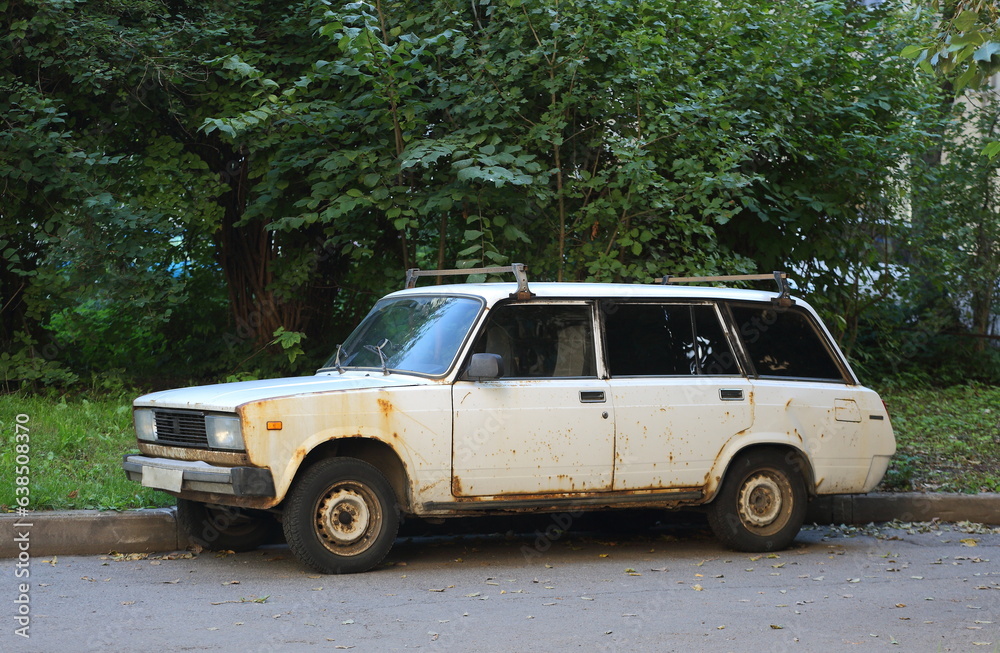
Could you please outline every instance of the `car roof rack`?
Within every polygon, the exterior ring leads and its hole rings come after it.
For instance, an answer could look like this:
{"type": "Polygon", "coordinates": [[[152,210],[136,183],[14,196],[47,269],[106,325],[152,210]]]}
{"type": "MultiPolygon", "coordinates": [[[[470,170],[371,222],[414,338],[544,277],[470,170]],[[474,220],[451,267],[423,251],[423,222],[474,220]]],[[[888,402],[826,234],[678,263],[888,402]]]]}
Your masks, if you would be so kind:
{"type": "Polygon", "coordinates": [[[522,300],[531,298],[535,295],[529,290],[526,272],[527,267],[522,263],[514,263],[509,266],[502,266],[456,269],[428,270],[421,270],[417,268],[408,269],[406,273],[405,288],[415,288],[418,277],[441,276],[459,276],[464,275],[513,273],[518,286],[516,292],[512,293],[510,297],[522,300]]]}
{"type": "Polygon", "coordinates": [[[775,271],[769,274],[730,275],[695,277],[673,277],[668,275],[661,278],[654,279],[654,282],[666,285],[673,283],[697,283],[743,281],[750,281],[773,280],[778,284],[779,295],[772,300],[776,304],[783,307],[793,306],[794,301],[790,296],[790,288],[787,281],[787,272],[775,271]]]}

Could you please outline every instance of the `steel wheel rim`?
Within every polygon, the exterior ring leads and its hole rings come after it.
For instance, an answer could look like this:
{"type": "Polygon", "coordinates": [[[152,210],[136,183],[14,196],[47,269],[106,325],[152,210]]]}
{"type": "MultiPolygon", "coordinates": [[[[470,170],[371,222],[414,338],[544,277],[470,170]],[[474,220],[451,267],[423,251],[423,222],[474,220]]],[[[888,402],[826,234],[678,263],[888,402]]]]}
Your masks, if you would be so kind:
{"type": "Polygon", "coordinates": [[[783,526],[790,509],[791,490],[784,478],[771,472],[759,472],[746,479],[742,485],[738,498],[738,512],[741,520],[746,527],[762,534],[769,534],[779,530],[783,526]]]}
{"type": "Polygon", "coordinates": [[[339,555],[356,555],[367,549],[371,544],[380,527],[382,517],[379,505],[373,493],[364,484],[344,482],[331,487],[322,496],[317,503],[314,515],[314,527],[321,542],[327,549],[339,555]]]}

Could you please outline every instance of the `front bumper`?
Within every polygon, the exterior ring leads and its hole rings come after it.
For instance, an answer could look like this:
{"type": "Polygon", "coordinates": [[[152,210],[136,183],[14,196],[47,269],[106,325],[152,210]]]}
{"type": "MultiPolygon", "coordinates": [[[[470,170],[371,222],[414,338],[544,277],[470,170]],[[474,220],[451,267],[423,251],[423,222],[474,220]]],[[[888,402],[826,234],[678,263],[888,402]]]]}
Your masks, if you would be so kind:
{"type": "Polygon", "coordinates": [[[273,478],[269,469],[253,467],[226,467],[211,465],[202,461],[187,461],[146,456],[138,454],[129,454],[124,457],[123,466],[128,479],[139,482],[144,486],[175,493],[186,491],[242,496],[264,496],[273,497],[275,493],[273,478]]]}

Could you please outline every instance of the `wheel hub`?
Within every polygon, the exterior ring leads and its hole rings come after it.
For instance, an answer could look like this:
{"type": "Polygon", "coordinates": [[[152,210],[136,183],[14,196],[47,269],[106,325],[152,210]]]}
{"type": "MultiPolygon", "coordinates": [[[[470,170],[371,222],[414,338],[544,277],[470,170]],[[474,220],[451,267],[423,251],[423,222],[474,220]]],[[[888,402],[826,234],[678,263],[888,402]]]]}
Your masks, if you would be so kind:
{"type": "Polygon", "coordinates": [[[739,501],[739,508],[742,519],[749,525],[755,527],[763,527],[772,523],[780,515],[782,504],[782,495],[780,487],[775,480],[765,475],[756,475],[746,481],[740,494],[739,501]]]}
{"type": "Polygon", "coordinates": [[[334,544],[341,545],[346,545],[356,542],[364,536],[371,520],[371,515],[367,505],[359,494],[345,489],[341,489],[327,495],[320,504],[317,516],[319,533],[334,544]]]}

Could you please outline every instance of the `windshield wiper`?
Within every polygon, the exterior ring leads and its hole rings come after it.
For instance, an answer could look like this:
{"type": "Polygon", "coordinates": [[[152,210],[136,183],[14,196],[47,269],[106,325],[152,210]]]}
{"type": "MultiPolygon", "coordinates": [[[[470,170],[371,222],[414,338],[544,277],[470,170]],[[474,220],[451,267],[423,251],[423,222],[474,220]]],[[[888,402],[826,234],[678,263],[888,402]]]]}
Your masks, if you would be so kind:
{"type": "Polygon", "coordinates": [[[340,357],[342,346],[342,344],[338,344],[337,346],[334,363],[335,368],[340,374],[344,374],[344,370],[340,362],[340,357]]]}
{"type": "Polygon", "coordinates": [[[378,345],[364,345],[364,348],[377,353],[381,362],[384,375],[389,375],[387,367],[387,357],[382,349],[392,344],[387,338],[383,338],[378,345]]]}

